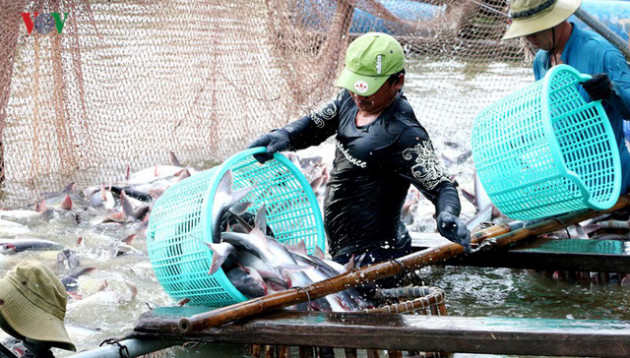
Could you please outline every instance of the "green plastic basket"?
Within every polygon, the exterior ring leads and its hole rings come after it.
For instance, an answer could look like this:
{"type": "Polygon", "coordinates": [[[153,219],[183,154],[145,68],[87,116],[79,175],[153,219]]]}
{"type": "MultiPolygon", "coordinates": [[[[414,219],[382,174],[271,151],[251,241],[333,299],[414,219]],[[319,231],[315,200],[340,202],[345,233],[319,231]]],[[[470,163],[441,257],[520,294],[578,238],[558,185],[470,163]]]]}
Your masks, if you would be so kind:
{"type": "Polygon", "coordinates": [[[253,190],[241,200],[254,204],[247,210],[254,214],[265,203],[267,214],[267,222],[280,242],[292,245],[304,240],[308,252],[312,254],[317,246],[325,250],[325,237],[321,213],[315,196],[307,180],[297,167],[283,155],[275,154],[273,159],[261,165],[251,155],[266,150],[262,147],[243,151],[229,158],[220,166],[201,172],[170,187],[156,202],[152,211],[147,232],[147,249],[152,267],[161,285],[174,300],[189,299],[191,304],[218,307],[243,301],[248,299],[234,287],[221,268],[212,275],[208,274],[213,252],[201,241],[212,242],[211,210],[214,196],[220,181],[228,170],[232,170],[234,190],[254,185],[253,190]]]}
{"type": "Polygon", "coordinates": [[[616,142],[608,119],[600,101],[587,102],[580,93],[580,83],[590,78],[567,65],[559,65],[552,68],[544,78],[484,108],[475,120],[472,132],[473,158],[479,179],[494,205],[506,215],[514,219],[527,220],[551,216],[586,208],[601,210],[610,208],[618,198],[621,184],[620,161],[616,142]]]}

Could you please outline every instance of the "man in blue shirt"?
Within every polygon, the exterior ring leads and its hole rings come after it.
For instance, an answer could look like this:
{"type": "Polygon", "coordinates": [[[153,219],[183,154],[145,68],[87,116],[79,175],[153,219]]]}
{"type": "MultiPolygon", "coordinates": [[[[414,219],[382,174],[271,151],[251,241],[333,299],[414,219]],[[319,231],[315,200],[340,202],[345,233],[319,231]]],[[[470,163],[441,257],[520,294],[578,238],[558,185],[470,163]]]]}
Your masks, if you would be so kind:
{"type": "Polygon", "coordinates": [[[595,32],[584,30],[567,20],[580,6],[581,0],[512,0],[510,6],[512,22],[503,39],[523,37],[538,49],[533,65],[535,80],[541,79],[551,67],[560,64],[570,65],[582,73],[592,75],[592,79],[583,83],[584,96],[593,100],[601,100],[610,122],[619,148],[622,176],[621,193],[630,192],[630,153],[625,143],[624,130],[624,121],[630,120],[630,69],[621,52],[613,45],[595,32]]]}

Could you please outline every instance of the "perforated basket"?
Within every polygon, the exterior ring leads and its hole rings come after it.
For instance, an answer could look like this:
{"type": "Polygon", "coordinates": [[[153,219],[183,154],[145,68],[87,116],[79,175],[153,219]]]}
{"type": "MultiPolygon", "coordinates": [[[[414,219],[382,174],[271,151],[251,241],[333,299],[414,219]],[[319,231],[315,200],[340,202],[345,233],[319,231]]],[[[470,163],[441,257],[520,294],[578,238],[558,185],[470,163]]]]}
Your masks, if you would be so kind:
{"type": "Polygon", "coordinates": [[[559,65],[552,68],[544,78],[488,106],[476,117],[472,132],[473,159],[480,180],[492,202],[506,215],[515,219],[533,219],[551,216],[586,208],[601,210],[611,207],[618,199],[620,188],[620,160],[616,142],[610,124],[600,101],[587,102],[580,93],[580,83],[590,78],[567,65],[559,65]]]}
{"type": "Polygon", "coordinates": [[[169,188],[156,202],[152,211],[147,232],[147,244],[149,257],[156,276],[167,293],[176,300],[189,299],[192,304],[220,307],[248,299],[234,287],[221,269],[212,275],[208,274],[213,252],[201,241],[212,242],[211,208],[220,180],[229,169],[233,173],[233,190],[251,186],[255,188],[241,200],[254,204],[247,210],[254,214],[262,204],[266,204],[267,222],[280,242],[294,244],[304,240],[308,253],[313,253],[317,245],[324,251],[325,237],[321,213],[312,189],[303,174],[284,156],[277,154],[262,166],[251,155],[260,152],[265,148],[256,148],[239,153],[229,158],[220,166],[204,171],[186,179],[169,188]]]}

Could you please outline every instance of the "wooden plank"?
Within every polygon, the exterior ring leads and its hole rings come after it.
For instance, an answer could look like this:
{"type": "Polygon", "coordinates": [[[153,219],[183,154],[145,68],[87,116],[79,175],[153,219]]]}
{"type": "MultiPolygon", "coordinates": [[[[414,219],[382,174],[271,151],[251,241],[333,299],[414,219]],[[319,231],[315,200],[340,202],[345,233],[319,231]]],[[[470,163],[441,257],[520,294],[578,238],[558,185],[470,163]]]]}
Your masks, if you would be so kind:
{"type": "Polygon", "coordinates": [[[162,314],[159,308],[143,315],[135,330],[137,336],[159,337],[214,342],[260,344],[277,344],[293,346],[326,346],[361,349],[377,349],[415,351],[434,351],[500,354],[625,357],[630,356],[630,321],[541,319],[485,317],[424,316],[408,315],[377,315],[350,313],[328,313],[278,312],[256,319],[228,324],[221,327],[210,328],[184,336],[177,334],[166,334],[155,326],[156,316],[160,316],[157,320],[168,325],[178,323],[181,316],[175,314],[176,310],[162,314]],[[373,338],[378,331],[378,339],[373,338]]]}
{"type": "MultiPolygon", "coordinates": [[[[445,265],[460,265],[494,267],[526,268],[542,270],[565,270],[611,272],[630,272],[630,241],[605,240],[565,239],[535,239],[525,245],[509,249],[460,257],[445,261],[445,265]]],[[[414,250],[420,250],[447,242],[447,240],[432,233],[414,233],[412,237],[414,250]]]]}

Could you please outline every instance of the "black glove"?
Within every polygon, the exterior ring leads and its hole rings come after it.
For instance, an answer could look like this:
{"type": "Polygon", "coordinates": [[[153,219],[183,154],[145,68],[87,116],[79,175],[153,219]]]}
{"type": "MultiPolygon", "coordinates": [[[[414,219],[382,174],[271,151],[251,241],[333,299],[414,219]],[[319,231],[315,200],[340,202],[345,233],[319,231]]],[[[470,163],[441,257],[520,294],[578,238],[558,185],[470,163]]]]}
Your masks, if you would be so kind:
{"type": "Polygon", "coordinates": [[[290,142],[289,133],[284,129],[278,129],[280,130],[275,130],[260,137],[251,143],[248,147],[249,148],[259,147],[262,146],[266,147],[267,152],[254,155],[255,159],[261,163],[261,164],[273,158],[274,153],[285,150],[290,148],[291,144],[290,142]]]}
{"type": "Polygon", "coordinates": [[[606,99],[610,97],[612,89],[612,83],[610,79],[606,73],[600,73],[592,76],[592,78],[582,83],[584,89],[588,94],[592,100],[597,100],[606,99]]]}
{"type": "Polygon", "coordinates": [[[458,217],[446,211],[441,211],[437,218],[437,224],[438,230],[442,236],[455,243],[462,245],[467,252],[470,252],[470,232],[458,217]]]}

